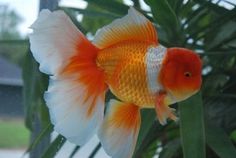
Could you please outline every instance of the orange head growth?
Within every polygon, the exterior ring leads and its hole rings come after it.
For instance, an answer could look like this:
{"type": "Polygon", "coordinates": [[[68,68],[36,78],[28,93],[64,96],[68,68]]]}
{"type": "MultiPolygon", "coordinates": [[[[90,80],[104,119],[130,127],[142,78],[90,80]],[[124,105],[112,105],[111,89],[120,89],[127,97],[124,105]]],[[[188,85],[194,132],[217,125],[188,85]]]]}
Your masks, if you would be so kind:
{"type": "Polygon", "coordinates": [[[201,68],[202,66],[201,61],[198,55],[192,51],[187,49],[179,48],[169,48],[167,51],[167,55],[163,62],[163,65],[160,74],[159,79],[163,86],[166,91],[172,95],[177,99],[177,101],[183,100],[197,92],[200,88],[201,84],[201,68]]]}

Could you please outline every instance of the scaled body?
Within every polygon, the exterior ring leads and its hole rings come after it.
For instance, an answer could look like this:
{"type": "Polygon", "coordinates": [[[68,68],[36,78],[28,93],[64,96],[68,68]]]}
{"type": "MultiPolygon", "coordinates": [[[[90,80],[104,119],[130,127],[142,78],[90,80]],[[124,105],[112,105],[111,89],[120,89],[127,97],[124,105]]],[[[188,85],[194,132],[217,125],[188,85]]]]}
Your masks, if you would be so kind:
{"type": "Polygon", "coordinates": [[[147,65],[146,61],[148,49],[155,46],[146,42],[126,41],[125,42],[117,44],[108,48],[102,50],[98,53],[97,62],[100,68],[104,70],[106,78],[106,82],[113,93],[120,99],[125,102],[132,103],[141,107],[154,107],[155,101],[155,95],[150,91],[148,83],[148,78],[147,65]]]}

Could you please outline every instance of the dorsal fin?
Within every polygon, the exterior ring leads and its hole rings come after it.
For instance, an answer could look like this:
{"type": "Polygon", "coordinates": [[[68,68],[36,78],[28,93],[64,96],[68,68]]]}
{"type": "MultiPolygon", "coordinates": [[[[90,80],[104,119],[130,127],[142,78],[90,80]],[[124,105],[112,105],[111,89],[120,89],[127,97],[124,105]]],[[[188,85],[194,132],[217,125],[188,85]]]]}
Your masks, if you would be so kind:
{"type": "Polygon", "coordinates": [[[152,23],[145,17],[140,13],[137,11],[132,7],[128,10],[128,14],[122,18],[115,20],[110,24],[106,26],[105,26],[97,31],[94,39],[93,42],[98,48],[102,49],[110,46],[119,42],[128,40],[145,41],[157,44],[157,34],[155,29],[152,23]]]}

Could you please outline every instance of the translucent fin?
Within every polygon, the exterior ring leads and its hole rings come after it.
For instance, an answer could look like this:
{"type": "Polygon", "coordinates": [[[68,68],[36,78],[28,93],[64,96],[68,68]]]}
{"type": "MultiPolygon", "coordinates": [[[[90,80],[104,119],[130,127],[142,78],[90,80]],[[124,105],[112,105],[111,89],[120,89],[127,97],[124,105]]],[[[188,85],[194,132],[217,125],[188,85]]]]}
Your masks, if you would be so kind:
{"type": "Polygon", "coordinates": [[[86,143],[96,132],[103,119],[104,107],[104,93],[96,94],[96,93],[89,95],[87,89],[86,85],[79,82],[76,76],[67,76],[69,77],[58,79],[50,78],[50,83],[48,89],[45,93],[44,97],[47,105],[49,109],[50,116],[52,123],[54,126],[54,130],[66,137],[69,141],[78,145],[82,145],[86,143]]]}
{"type": "Polygon", "coordinates": [[[31,49],[35,58],[40,64],[40,69],[41,71],[50,75],[50,81],[48,89],[45,93],[45,100],[49,109],[51,120],[54,125],[54,129],[59,133],[66,137],[70,141],[79,145],[83,145],[96,133],[99,126],[102,122],[104,114],[104,98],[106,87],[104,80],[104,74],[96,65],[95,60],[98,49],[88,41],[84,35],[78,30],[64,12],[60,11],[51,12],[47,10],[43,10],[40,14],[38,19],[32,26],[33,32],[30,36],[31,49]]]}
{"type": "Polygon", "coordinates": [[[128,40],[145,41],[150,42],[154,44],[157,44],[157,34],[155,29],[152,23],[145,17],[140,13],[133,8],[132,7],[128,10],[128,14],[122,18],[115,20],[110,24],[98,30],[96,34],[93,42],[98,48],[102,49],[110,46],[119,42],[128,40]]]}
{"type": "Polygon", "coordinates": [[[165,125],[167,123],[167,119],[169,118],[175,121],[179,120],[178,119],[174,114],[173,111],[174,113],[175,109],[171,108],[167,105],[166,106],[165,100],[166,94],[163,93],[162,95],[162,93],[158,95],[156,102],[155,108],[159,122],[161,123],[159,124],[165,125]]]}
{"type": "Polygon", "coordinates": [[[99,131],[98,136],[100,139],[102,145],[105,150],[108,154],[109,155],[114,158],[131,158],[134,151],[139,131],[140,127],[141,120],[140,117],[140,108],[132,104],[124,103],[113,100],[111,100],[110,103],[109,108],[106,113],[104,121],[99,131]]]}
{"type": "Polygon", "coordinates": [[[56,75],[68,62],[71,57],[77,53],[77,45],[84,37],[80,31],[76,27],[69,18],[63,11],[59,11],[51,12],[48,10],[42,10],[39,15],[38,19],[31,25],[32,30],[33,28],[33,33],[29,35],[30,45],[31,50],[35,59],[40,63],[40,70],[45,73],[51,75],[56,75]]]}

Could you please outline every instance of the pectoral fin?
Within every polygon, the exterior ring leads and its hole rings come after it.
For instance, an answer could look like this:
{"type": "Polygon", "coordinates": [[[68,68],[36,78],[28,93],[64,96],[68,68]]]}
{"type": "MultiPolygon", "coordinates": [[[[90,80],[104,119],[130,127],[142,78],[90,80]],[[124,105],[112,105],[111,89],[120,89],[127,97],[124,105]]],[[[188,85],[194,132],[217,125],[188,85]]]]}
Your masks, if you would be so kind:
{"type": "Polygon", "coordinates": [[[156,99],[155,109],[157,114],[158,119],[160,123],[160,124],[165,125],[167,121],[168,118],[173,119],[171,120],[177,121],[178,119],[174,114],[175,109],[169,107],[167,103],[168,98],[167,97],[166,93],[162,92],[164,93],[159,93],[159,94],[156,99]]]}
{"type": "Polygon", "coordinates": [[[113,158],[131,158],[134,151],[139,131],[140,127],[141,120],[140,117],[140,111],[138,106],[132,104],[119,102],[111,99],[109,108],[106,113],[105,118],[101,127],[98,134],[99,137],[102,145],[105,151],[113,158]]]}

